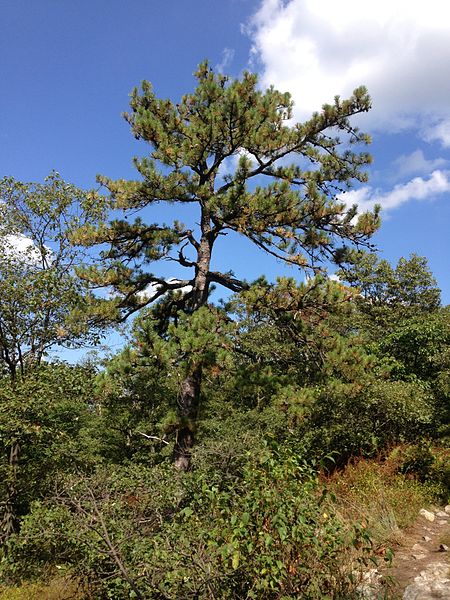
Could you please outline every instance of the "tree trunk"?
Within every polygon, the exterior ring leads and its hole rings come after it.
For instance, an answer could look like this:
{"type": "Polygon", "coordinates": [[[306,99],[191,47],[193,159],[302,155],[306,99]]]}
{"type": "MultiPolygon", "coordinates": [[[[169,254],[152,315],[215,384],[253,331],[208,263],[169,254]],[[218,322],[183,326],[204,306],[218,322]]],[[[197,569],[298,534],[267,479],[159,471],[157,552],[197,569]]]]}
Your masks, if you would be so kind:
{"type": "Polygon", "coordinates": [[[190,458],[195,438],[195,430],[198,412],[201,384],[202,367],[199,365],[194,368],[193,372],[186,377],[181,385],[180,395],[178,403],[178,409],[180,420],[180,425],[178,430],[174,448],[174,461],[175,465],[178,469],[186,471],[190,468],[190,458]]]}
{"type": "MultiPolygon", "coordinates": [[[[178,404],[178,411],[180,422],[174,448],[174,461],[176,468],[187,471],[190,467],[190,461],[191,451],[194,445],[194,439],[200,397],[202,373],[202,364],[196,364],[182,382],[178,404]]],[[[197,251],[196,271],[194,280],[190,310],[194,312],[206,304],[208,299],[209,284],[208,279],[213,242],[213,237],[211,233],[210,216],[208,210],[202,207],[201,224],[202,236],[197,251]]]]}

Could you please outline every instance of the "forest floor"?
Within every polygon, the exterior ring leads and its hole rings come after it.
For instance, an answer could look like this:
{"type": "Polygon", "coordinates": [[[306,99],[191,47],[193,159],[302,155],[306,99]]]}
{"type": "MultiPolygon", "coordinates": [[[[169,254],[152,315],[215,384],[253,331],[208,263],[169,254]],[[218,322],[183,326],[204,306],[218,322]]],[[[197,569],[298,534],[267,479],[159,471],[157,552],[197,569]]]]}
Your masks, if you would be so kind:
{"type": "Polygon", "coordinates": [[[368,575],[362,596],[367,599],[406,600],[450,600],[450,507],[446,507],[446,511],[439,509],[427,512],[431,521],[421,514],[414,525],[404,531],[397,546],[393,548],[395,555],[391,566],[372,570],[368,575]]]}

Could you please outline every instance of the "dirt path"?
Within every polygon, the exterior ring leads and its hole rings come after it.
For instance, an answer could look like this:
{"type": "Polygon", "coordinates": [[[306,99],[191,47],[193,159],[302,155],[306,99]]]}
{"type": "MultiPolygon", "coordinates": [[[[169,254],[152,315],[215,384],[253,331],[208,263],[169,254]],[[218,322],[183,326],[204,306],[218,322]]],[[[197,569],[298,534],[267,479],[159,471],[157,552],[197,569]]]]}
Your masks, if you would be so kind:
{"type": "Polygon", "coordinates": [[[373,569],[368,576],[368,580],[363,590],[362,597],[371,600],[386,599],[391,600],[397,599],[410,600],[450,600],[450,506],[446,506],[445,510],[422,511],[415,525],[404,532],[402,543],[398,548],[394,548],[395,556],[391,567],[378,570],[373,569]]]}

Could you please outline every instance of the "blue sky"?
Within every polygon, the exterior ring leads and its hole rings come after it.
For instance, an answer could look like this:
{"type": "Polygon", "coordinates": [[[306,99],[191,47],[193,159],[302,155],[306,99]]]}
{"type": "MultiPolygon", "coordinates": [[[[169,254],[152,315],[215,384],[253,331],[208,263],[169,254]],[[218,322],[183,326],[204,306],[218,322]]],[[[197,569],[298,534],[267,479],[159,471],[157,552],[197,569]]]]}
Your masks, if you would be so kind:
{"type": "MultiPolygon", "coordinates": [[[[204,58],[234,77],[246,69],[258,71],[262,86],[273,84],[280,90],[292,92],[296,105],[296,116],[300,121],[337,95],[347,96],[357,85],[366,84],[373,98],[374,110],[359,119],[359,126],[373,136],[371,151],[374,158],[369,184],[353,191],[350,199],[365,208],[379,201],[384,207],[382,228],[375,238],[382,256],[393,262],[413,252],[426,256],[443,292],[443,303],[450,303],[448,257],[450,246],[450,82],[450,6],[443,0],[358,2],[354,0],[190,0],[70,0],[1,0],[0,9],[2,32],[0,39],[0,173],[26,181],[41,181],[54,168],[67,180],[86,188],[93,187],[98,173],[114,178],[133,178],[132,155],[145,155],[146,147],[134,141],[120,113],[128,108],[128,92],[143,79],[151,80],[158,95],[176,100],[195,84],[191,73],[204,58]]],[[[246,244],[220,247],[219,267],[235,269],[237,275],[251,279],[264,272],[272,280],[283,268],[260,253],[250,253],[246,244]]]]}

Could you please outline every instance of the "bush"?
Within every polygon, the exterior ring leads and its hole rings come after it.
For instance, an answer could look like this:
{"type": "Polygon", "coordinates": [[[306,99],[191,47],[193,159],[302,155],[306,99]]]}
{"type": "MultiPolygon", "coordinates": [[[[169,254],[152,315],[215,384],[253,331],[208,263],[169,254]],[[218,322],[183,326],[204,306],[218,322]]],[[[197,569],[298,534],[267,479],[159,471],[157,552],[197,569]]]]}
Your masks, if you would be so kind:
{"type": "Polygon", "coordinates": [[[175,475],[171,465],[162,465],[148,470],[141,466],[117,469],[114,473],[99,472],[96,476],[67,485],[64,493],[49,503],[35,505],[30,515],[24,520],[21,534],[11,542],[8,563],[9,575],[18,578],[26,575],[32,561],[37,576],[52,564],[58,564],[76,576],[88,579],[96,590],[97,598],[196,599],[304,599],[351,598],[353,591],[352,575],[357,557],[349,548],[364,548],[363,555],[371,552],[366,529],[358,526],[349,531],[335,515],[332,501],[309,467],[290,453],[278,454],[267,450],[258,460],[249,456],[240,476],[220,486],[211,482],[203,471],[175,475]]]}
{"type": "Polygon", "coordinates": [[[399,472],[407,475],[411,475],[421,482],[427,485],[433,492],[438,499],[443,502],[450,502],[450,450],[438,448],[432,445],[431,441],[423,439],[420,443],[398,449],[396,458],[399,472]]]}
{"type": "Polygon", "coordinates": [[[433,502],[435,498],[431,490],[417,481],[398,472],[398,463],[396,457],[390,457],[385,461],[360,459],[347,465],[344,470],[335,473],[326,481],[335,496],[337,509],[344,519],[350,522],[358,521],[366,524],[371,533],[374,543],[383,548],[387,544],[398,542],[401,534],[401,529],[408,527],[416,521],[419,510],[433,502]]]}
{"type": "Polygon", "coordinates": [[[333,453],[337,464],[344,465],[351,456],[374,456],[395,443],[411,441],[427,432],[433,422],[434,414],[434,401],[424,384],[413,382],[379,381],[366,384],[347,384],[335,382],[317,390],[316,397],[310,408],[304,426],[304,442],[312,456],[322,457],[333,453]]]}

